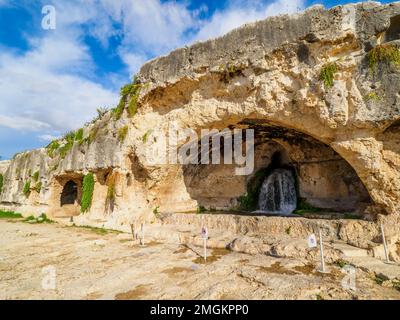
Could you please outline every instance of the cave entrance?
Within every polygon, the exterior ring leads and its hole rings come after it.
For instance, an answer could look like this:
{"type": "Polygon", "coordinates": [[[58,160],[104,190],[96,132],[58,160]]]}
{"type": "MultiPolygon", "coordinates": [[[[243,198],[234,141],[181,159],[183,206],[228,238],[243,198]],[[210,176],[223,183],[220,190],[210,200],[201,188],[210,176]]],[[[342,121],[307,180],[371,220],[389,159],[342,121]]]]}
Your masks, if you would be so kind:
{"type": "MultiPolygon", "coordinates": [[[[373,203],[367,190],[351,165],[328,145],[308,135],[293,129],[276,125],[264,120],[245,119],[236,125],[254,129],[254,172],[247,176],[239,176],[235,174],[236,164],[209,164],[183,165],[183,172],[186,189],[192,199],[197,201],[198,208],[209,211],[264,214],[268,213],[272,214],[309,213],[362,213],[369,205],[373,203]]],[[[221,155],[223,151],[221,143],[221,155]]]]}
{"type": "Polygon", "coordinates": [[[60,201],[61,206],[66,205],[74,204],[77,202],[78,196],[78,187],[77,183],[71,180],[69,180],[64,186],[61,194],[60,201]]]}
{"type": "Polygon", "coordinates": [[[399,40],[400,38],[400,15],[396,15],[398,16],[395,16],[390,19],[390,26],[386,32],[385,33],[385,42],[389,42],[395,40],[399,40]]]}

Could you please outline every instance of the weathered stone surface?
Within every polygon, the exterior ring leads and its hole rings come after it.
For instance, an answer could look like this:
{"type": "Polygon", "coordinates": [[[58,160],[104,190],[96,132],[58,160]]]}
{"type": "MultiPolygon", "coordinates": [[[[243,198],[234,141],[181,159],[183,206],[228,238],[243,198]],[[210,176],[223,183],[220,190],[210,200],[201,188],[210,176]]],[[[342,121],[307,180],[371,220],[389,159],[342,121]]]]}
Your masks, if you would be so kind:
{"type": "MultiPolygon", "coordinates": [[[[155,221],[157,213],[194,211],[200,207],[223,210],[236,209],[255,173],[247,177],[234,176],[234,166],[193,168],[189,166],[163,164],[162,146],[172,126],[177,129],[252,128],[256,130],[256,170],[268,168],[275,153],[280,152],[297,175],[299,182],[298,196],[315,206],[325,209],[365,213],[367,218],[374,219],[380,214],[395,216],[400,209],[400,163],[399,132],[400,107],[399,102],[400,72],[396,66],[378,66],[378,74],[371,75],[367,59],[367,52],[381,42],[399,46],[396,30],[400,13],[400,3],[381,5],[371,2],[354,5],[339,6],[329,10],[316,6],[296,15],[274,17],[238,28],[222,37],[177,50],[166,56],[150,61],[142,67],[138,79],[144,84],[140,94],[137,114],[130,119],[125,110],[120,120],[113,119],[111,112],[84,129],[84,138],[94,141],[81,143],[76,142],[63,160],[58,155],[51,159],[44,148],[19,154],[10,162],[1,162],[0,169],[6,180],[0,197],[1,207],[18,210],[26,214],[47,213],[51,217],[63,216],[60,198],[66,183],[71,180],[80,187],[84,174],[95,172],[95,188],[91,211],[79,215],[79,205],[69,214],[79,223],[120,229],[129,228],[130,224],[155,221]],[[337,68],[331,89],[320,79],[321,70],[329,63],[335,63],[337,68]],[[42,186],[39,192],[32,189],[29,195],[21,193],[24,185],[38,169],[42,186]],[[116,177],[112,202],[108,197],[111,177],[116,177]],[[122,142],[118,131],[126,125],[129,130],[122,142]]],[[[356,246],[366,247],[378,233],[377,224],[340,222],[340,237],[356,246]]],[[[315,228],[315,222],[289,219],[266,225],[266,232],[284,232],[289,226],[302,237],[315,228]]],[[[262,221],[253,217],[248,217],[240,228],[257,229],[262,221]]],[[[238,224],[230,225],[224,218],[214,217],[214,221],[229,229],[238,228],[238,224]]],[[[325,223],[327,235],[337,228],[337,222],[325,223]]]]}

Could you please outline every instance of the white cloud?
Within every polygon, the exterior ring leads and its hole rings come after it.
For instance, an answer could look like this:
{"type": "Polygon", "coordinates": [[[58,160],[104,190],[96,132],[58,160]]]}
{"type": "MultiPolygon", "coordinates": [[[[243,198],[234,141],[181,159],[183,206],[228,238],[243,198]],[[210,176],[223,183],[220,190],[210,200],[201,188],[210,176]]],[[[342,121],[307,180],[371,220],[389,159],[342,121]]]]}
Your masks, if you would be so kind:
{"type": "Polygon", "coordinates": [[[22,130],[28,128],[32,130],[36,130],[36,131],[49,128],[50,127],[47,123],[37,120],[27,118],[18,116],[6,116],[0,115],[0,125],[1,125],[14,129],[22,130]]]}
{"type": "Polygon", "coordinates": [[[195,40],[206,40],[210,38],[214,38],[222,35],[246,23],[253,22],[257,20],[261,20],[274,15],[289,13],[294,13],[305,8],[305,0],[294,0],[290,1],[284,0],[277,0],[272,2],[237,1],[232,3],[229,7],[222,11],[218,11],[203,25],[195,36],[195,40]]]}
{"type": "Polygon", "coordinates": [[[59,135],[54,135],[46,134],[42,134],[44,135],[39,135],[38,137],[41,141],[48,142],[52,141],[53,140],[61,138],[61,136],[59,135]]]}
{"type": "Polygon", "coordinates": [[[111,106],[117,103],[117,94],[104,88],[100,85],[79,75],[74,71],[83,70],[90,74],[91,61],[86,49],[70,38],[48,38],[33,41],[34,47],[23,56],[16,56],[9,53],[0,53],[0,125],[23,130],[40,131],[45,128],[52,131],[66,131],[80,126],[94,116],[96,108],[102,106],[111,106]]]}
{"type": "MultiPolygon", "coordinates": [[[[157,0],[101,0],[69,1],[55,0],[51,3],[56,7],[57,17],[57,31],[47,31],[43,37],[29,40],[31,49],[21,56],[2,48],[0,55],[0,125],[16,129],[35,131],[42,140],[47,140],[65,131],[79,127],[93,116],[97,107],[115,105],[118,100],[118,94],[91,80],[96,67],[90,53],[83,40],[87,33],[96,38],[106,48],[109,44],[110,37],[120,35],[123,41],[119,47],[110,49],[118,54],[131,75],[137,72],[142,64],[150,57],[168,53],[172,49],[188,44],[196,40],[203,40],[221,35],[245,23],[281,13],[290,13],[304,7],[304,0],[288,1],[284,0],[266,1],[234,0],[226,9],[215,12],[207,21],[200,18],[208,9],[203,6],[198,10],[190,11],[187,6],[188,2],[179,3],[174,1],[164,2],[157,0]]],[[[121,82],[119,75],[110,75],[116,82],[121,82]]],[[[7,5],[7,1],[0,0],[0,5],[7,5]]],[[[41,4],[47,4],[47,0],[43,0],[41,4]]]]}

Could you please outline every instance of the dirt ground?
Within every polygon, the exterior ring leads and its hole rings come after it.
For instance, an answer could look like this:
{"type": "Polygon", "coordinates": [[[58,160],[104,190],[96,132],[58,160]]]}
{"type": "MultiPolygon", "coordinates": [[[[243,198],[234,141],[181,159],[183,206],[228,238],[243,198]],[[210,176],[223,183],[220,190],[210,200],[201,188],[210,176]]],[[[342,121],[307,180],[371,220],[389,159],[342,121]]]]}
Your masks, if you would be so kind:
{"type": "Polygon", "coordinates": [[[400,291],[379,285],[372,276],[358,269],[356,273],[356,290],[344,289],[341,283],[346,274],[337,266],[329,265],[329,274],[323,274],[316,272],[317,267],[297,260],[276,258],[264,255],[250,255],[233,252],[224,249],[210,250],[207,264],[201,256],[201,248],[191,248],[177,244],[160,243],[153,241],[141,246],[130,239],[130,235],[113,233],[102,235],[90,229],[64,226],[60,224],[30,224],[19,221],[0,220],[0,299],[7,299],[400,299],[400,291]],[[51,275],[55,275],[50,282],[47,281],[51,275]]]}

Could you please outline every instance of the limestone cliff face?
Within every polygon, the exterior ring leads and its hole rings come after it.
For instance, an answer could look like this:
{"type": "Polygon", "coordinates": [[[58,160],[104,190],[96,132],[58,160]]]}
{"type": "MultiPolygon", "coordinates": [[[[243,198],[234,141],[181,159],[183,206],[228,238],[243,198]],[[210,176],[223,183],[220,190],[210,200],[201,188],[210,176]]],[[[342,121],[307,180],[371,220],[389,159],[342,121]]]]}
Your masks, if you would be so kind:
{"type": "Polygon", "coordinates": [[[373,2],[335,7],[329,10],[317,6],[295,15],[274,17],[241,27],[219,38],[180,49],[145,64],[138,75],[141,85],[137,113],[129,118],[127,107],[134,95],[127,98],[127,106],[120,119],[116,121],[110,112],[83,130],[84,143],[75,142],[64,158],[56,154],[52,159],[45,148],[17,155],[11,162],[0,165],[5,184],[0,199],[2,206],[25,212],[46,212],[53,217],[74,215],[76,220],[116,227],[139,219],[152,219],[154,212],[182,212],[195,210],[199,207],[226,210],[240,206],[241,197],[247,194],[258,172],[270,166],[277,151],[282,156],[284,165],[294,169],[298,183],[298,196],[314,206],[330,210],[346,210],[372,214],[398,212],[400,205],[400,70],[396,56],[400,43],[400,3],[381,5],[373,2]],[[194,165],[164,164],[162,149],[171,129],[195,129],[252,128],[256,131],[255,171],[247,176],[236,176],[234,165],[194,165]],[[79,204],[83,176],[91,171],[96,175],[91,211],[80,215],[79,204]],[[75,203],[61,205],[60,200],[69,180],[78,188],[75,203]],[[22,191],[26,181],[31,181],[31,189],[40,180],[42,187],[25,195],[22,191]],[[381,49],[392,53],[389,58],[379,53],[381,49]],[[34,173],[39,170],[40,174],[38,181],[32,181],[34,173]],[[126,137],[120,138],[124,127],[127,131],[126,137]]]}

